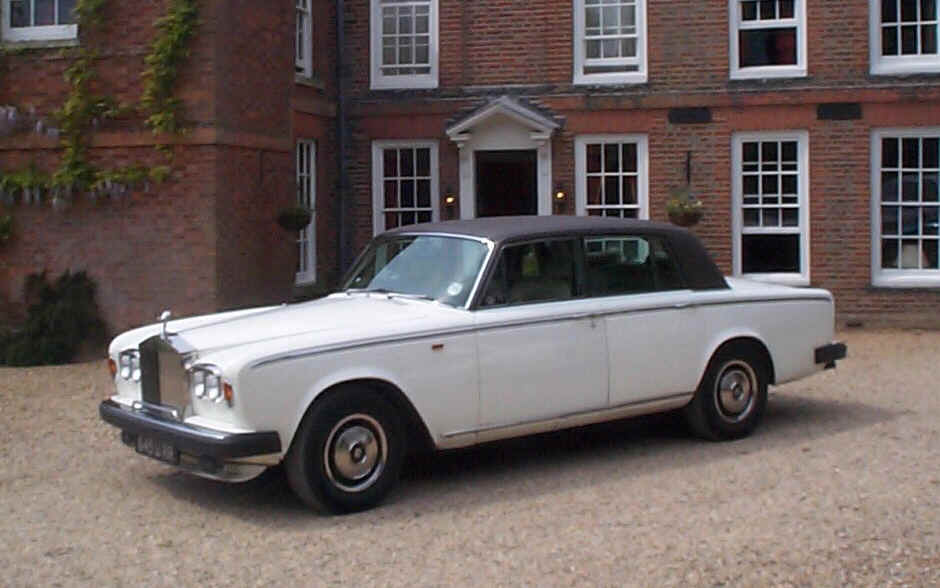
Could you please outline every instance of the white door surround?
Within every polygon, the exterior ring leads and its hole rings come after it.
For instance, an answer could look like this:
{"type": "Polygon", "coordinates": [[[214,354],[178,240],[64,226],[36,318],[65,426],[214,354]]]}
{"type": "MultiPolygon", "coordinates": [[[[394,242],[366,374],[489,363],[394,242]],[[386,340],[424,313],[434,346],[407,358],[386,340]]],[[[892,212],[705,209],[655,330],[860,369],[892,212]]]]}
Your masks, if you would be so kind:
{"type": "Polygon", "coordinates": [[[459,202],[461,219],[476,218],[475,152],[479,150],[536,150],[538,215],[552,215],[551,169],[552,165],[551,136],[558,127],[558,123],[530,107],[508,96],[504,96],[494,100],[446,129],[447,136],[458,145],[459,153],[459,202]]]}

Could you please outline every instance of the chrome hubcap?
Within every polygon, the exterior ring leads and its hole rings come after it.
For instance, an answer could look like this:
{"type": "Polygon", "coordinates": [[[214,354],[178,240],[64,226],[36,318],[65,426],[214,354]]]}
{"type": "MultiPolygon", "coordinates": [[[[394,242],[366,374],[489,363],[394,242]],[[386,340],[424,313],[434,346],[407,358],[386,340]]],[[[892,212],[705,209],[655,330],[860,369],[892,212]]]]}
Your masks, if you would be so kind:
{"type": "Polygon", "coordinates": [[[738,422],[746,418],[753,408],[758,389],[757,377],[752,368],[746,362],[736,360],[727,363],[723,366],[716,381],[715,404],[719,415],[724,419],[730,422],[738,422]]]}
{"type": "Polygon", "coordinates": [[[370,416],[362,414],[354,414],[344,418],[333,427],[327,439],[324,451],[324,461],[327,475],[336,486],[347,492],[360,492],[371,486],[378,478],[384,469],[387,457],[387,444],[384,432],[380,424],[370,416]]]}

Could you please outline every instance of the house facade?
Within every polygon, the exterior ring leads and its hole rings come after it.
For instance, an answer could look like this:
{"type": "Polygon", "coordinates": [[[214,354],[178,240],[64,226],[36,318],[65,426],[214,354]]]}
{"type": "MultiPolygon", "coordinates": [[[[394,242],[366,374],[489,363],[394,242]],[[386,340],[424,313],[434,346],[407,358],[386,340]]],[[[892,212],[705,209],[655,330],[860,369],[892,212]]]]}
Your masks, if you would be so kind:
{"type": "MultiPolygon", "coordinates": [[[[29,228],[1,253],[0,298],[17,304],[16,282],[28,271],[108,264],[97,275],[104,307],[122,309],[108,319],[117,328],[144,321],[161,305],[189,313],[289,297],[299,286],[331,283],[372,235],[392,227],[433,220],[511,214],[571,214],[666,219],[666,202],[684,188],[703,202],[704,217],[692,230],[702,238],[726,273],[799,286],[820,286],[834,291],[840,322],[939,326],[940,59],[937,3],[932,0],[715,0],[473,0],[296,0],[295,5],[200,0],[201,30],[178,86],[196,129],[173,144],[200,165],[178,173],[151,194],[137,194],[114,207],[89,211],[87,224],[74,219],[85,213],[78,204],[63,215],[18,207],[29,228]],[[294,198],[316,209],[315,220],[299,239],[281,233],[270,219],[294,198]],[[88,253],[80,246],[90,225],[102,245],[88,253]]],[[[54,56],[41,52],[7,57],[0,102],[51,99],[61,85],[54,56]],[[42,71],[43,79],[12,90],[7,82],[42,71]]],[[[114,52],[114,84],[134,93],[126,82],[133,45],[147,42],[146,31],[117,27],[102,34],[114,52]]],[[[0,137],[0,169],[26,154],[54,158],[54,140],[0,137]]],[[[119,157],[154,140],[129,129],[96,133],[95,148],[119,157]]],[[[113,7],[115,22],[137,10],[113,7]]]]}

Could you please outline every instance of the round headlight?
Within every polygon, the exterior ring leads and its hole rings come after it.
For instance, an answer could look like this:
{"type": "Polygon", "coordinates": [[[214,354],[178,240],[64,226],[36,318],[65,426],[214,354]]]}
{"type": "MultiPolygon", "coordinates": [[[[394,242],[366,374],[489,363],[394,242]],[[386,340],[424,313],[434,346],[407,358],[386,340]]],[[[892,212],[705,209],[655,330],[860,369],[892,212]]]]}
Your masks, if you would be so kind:
{"type": "Polygon", "coordinates": [[[119,358],[120,372],[121,377],[126,380],[130,378],[132,373],[131,364],[131,355],[124,353],[122,353],[119,358]]]}
{"type": "Polygon", "coordinates": [[[131,371],[131,378],[136,382],[140,382],[141,378],[140,357],[136,354],[132,356],[131,361],[130,367],[131,371]]]}
{"type": "Polygon", "coordinates": [[[202,371],[195,371],[192,375],[193,394],[198,398],[205,398],[205,380],[206,374],[202,371]]]}
{"type": "Polygon", "coordinates": [[[216,402],[220,400],[221,396],[221,384],[220,377],[212,374],[207,374],[205,381],[206,395],[208,399],[216,402]]]}

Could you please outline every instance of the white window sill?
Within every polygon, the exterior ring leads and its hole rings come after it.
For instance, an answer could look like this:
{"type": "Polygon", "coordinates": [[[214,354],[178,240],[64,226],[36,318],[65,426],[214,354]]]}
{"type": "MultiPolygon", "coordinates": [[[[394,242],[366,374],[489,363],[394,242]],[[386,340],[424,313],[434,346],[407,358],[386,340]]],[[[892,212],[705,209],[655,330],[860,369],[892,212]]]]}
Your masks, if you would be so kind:
{"type": "Polygon", "coordinates": [[[307,75],[297,72],[294,79],[296,84],[313,87],[321,89],[325,87],[323,82],[320,78],[307,75]]]}
{"type": "Polygon", "coordinates": [[[876,287],[887,288],[940,288],[940,271],[935,270],[919,271],[908,271],[899,270],[887,272],[883,271],[874,275],[872,281],[872,285],[876,287]]]}
{"type": "Polygon", "coordinates": [[[76,24],[71,25],[42,26],[30,27],[22,27],[12,28],[4,25],[2,32],[4,44],[16,44],[19,46],[24,43],[42,43],[68,41],[78,42],[78,28],[76,24]]]}
{"type": "Polygon", "coordinates": [[[759,282],[798,287],[810,285],[809,275],[786,273],[770,273],[748,274],[744,273],[736,276],[745,279],[759,282]]]}
{"type": "Polygon", "coordinates": [[[373,75],[371,82],[370,89],[375,90],[394,90],[417,89],[436,89],[438,86],[438,80],[436,76],[399,76],[377,77],[373,75]]]}
{"type": "Polygon", "coordinates": [[[42,40],[19,40],[15,41],[5,37],[0,42],[0,48],[12,50],[12,51],[33,49],[58,48],[76,47],[80,44],[78,38],[42,40]]]}
{"type": "Polygon", "coordinates": [[[637,84],[642,84],[648,82],[648,74],[632,72],[634,73],[614,73],[592,74],[580,74],[576,73],[573,80],[573,85],[614,85],[637,84]]]}
{"type": "Polygon", "coordinates": [[[805,66],[761,66],[736,69],[732,69],[730,73],[730,79],[737,80],[772,79],[789,78],[798,78],[807,77],[807,71],[805,66]]]}
{"type": "Polygon", "coordinates": [[[925,59],[918,57],[914,58],[894,58],[887,60],[875,61],[871,66],[871,75],[901,75],[924,74],[940,73],[940,57],[925,59]]]}

